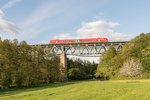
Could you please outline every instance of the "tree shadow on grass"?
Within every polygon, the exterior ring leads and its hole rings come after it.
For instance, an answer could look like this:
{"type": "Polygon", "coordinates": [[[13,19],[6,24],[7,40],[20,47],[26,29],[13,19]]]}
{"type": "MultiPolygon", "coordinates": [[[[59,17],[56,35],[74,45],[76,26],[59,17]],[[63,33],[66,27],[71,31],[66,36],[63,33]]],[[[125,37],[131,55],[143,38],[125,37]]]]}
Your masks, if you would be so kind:
{"type": "Polygon", "coordinates": [[[72,81],[68,82],[61,82],[57,83],[43,84],[38,86],[30,87],[26,87],[16,88],[2,89],[0,91],[0,98],[6,96],[12,96],[20,93],[27,92],[35,91],[40,90],[51,88],[53,88],[65,86],[69,85],[76,84],[80,83],[80,81],[72,81]]]}

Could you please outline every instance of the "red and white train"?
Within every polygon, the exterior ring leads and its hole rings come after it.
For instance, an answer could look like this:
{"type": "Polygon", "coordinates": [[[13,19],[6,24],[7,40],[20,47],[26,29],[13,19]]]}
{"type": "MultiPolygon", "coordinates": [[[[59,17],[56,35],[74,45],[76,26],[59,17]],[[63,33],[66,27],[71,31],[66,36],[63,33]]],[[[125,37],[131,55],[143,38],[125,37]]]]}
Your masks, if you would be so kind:
{"type": "Polygon", "coordinates": [[[77,43],[90,42],[107,42],[109,40],[106,38],[89,38],[87,39],[69,39],[55,40],[50,40],[50,44],[63,43],[77,43]]]}

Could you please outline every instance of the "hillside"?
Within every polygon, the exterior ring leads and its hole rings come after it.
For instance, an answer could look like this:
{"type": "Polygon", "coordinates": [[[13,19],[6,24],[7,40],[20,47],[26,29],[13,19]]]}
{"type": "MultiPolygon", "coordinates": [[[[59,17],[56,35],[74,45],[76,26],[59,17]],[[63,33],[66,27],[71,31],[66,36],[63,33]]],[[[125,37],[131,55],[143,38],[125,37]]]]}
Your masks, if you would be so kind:
{"type": "Polygon", "coordinates": [[[136,37],[124,46],[123,47],[121,51],[117,52],[113,46],[110,47],[108,51],[104,52],[102,55],[103,58],[101,59],[97,69],[96,76],[99,77],[106,79],[108,79],[112,77],[116,77],[116,78],[120,77],[124,76],[122,77],[139,78],[150,78],[150,33],[144,34],[145,33],[141,33],[140,35],[136,37]]]}

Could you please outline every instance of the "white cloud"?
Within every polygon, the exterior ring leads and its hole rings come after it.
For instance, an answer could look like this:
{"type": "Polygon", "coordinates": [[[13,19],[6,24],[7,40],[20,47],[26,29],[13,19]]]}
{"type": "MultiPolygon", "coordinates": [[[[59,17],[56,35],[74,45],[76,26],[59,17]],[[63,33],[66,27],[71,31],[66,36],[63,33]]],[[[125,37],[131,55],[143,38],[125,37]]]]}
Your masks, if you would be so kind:
{"type": "Polygon", "coordinates": [[[77,30],[77,33],[79,37],[84,37],[82,38],[87,37],[85,38],[92,37],[98,37],[99,33],[103,33],[104,34],[110,32],[110,30],[106,30],[105,27],[107,24],[105,21],[99,20],[98,21],[90,22],[86,23],[88,22],[84,22],[83,21],[82,26],[81,28],[77,30]]]}
{"type": "Polygon", "coordinates": [[[16,34],[20,33],[18,31],[18,29],[14,23],[7,21],[3,19],[4,15],[5,14],[1,11],[3,10],[0,10],[0,30],[3,31],[12,33],[16,34]]]}
{"type": "Polygon", "coordinates": [[[121,26],[119,25],[121,24],[114,22],[108,22],[110,23],[106,23],[111,27],[121,26]]]}
{"type": "MultiPolygon", "coordinates": [[[[4,36],[3,37],[6,38],[10,38],[15,37],[10,34],[9,33],[17,34],[19,33],[18,30],[18,29],[15,24],[4,19],[5,14],[4,14],[2,10],[4,10],[13,6],[18,2],[23,1],[21,0],[9,0],[9,2],[8,2],[3,6],[2,7],[0,10],[0,31],[3,31],[4,33],[8,33],[8,34],[3,34],[4,36]],[[9,36],[7,35],[9,34],[9,36]]],[[[2,35],[1,33],[1,38],[2,36],[2,35]]]]}
{"type": "Polygon", "coordinates": [[[21,0],[8,0],[10,1],[3,6],[2,7],[1,9],[4,10],[13,6],[17,3],[23,1],[21,0]]]}
{"type": "Polygon", "coordinates": [[[123,40],[121,41],[129,39],[131,36],[131,34],[127,34],[115,32],[112,28],[111,30],[111,28],[121,25],[119,23],[115,22],[108,22],[101,20],[96,20],[98,21],[88,22],[84,22],[80,25],[82,25],[81,28],[78,29],[76,33],[77,37],[72,37],[71,34],[67,33],[68,34],[62,34],[58,35],[58,36],[54,36],[55,40],[56,38],[57,37],[58,39],[71,38],[96,38],[105,37],[109,39],[109,41],[118,41],[123,40]]]}
{"type": "Polygon", "coordinates": [[[59,39],[61,36],[61,39],[66,39],[73,38],[70,33],[63,33],[65,34],[61,34],[58,36],[54,36],[54,39],[59,39]]]}
{"type": "Polygon", "coordinates": [[[3,17],[4,15],[5,14],[1,11],[3,10],[0,10],[0,17],[3,17]]]}

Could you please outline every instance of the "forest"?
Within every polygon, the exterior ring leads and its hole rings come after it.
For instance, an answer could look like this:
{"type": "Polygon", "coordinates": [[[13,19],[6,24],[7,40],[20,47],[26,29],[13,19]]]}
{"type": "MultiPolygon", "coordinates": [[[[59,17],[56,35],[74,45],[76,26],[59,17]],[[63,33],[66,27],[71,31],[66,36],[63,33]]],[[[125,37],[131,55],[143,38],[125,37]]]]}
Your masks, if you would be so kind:
{"type": "MultiPolygon", "coordinates": [[[[35,86],[41,84],[47,84],[60,81],[61,80],[60,73],[61,72],[60,67],[60,62],[59,55],[58,57],[55,53],[51,54],[47,53],[50,51],[45,51],[39,46],[33,47],[30,45],[29,45],[24,41],[23,41],[19,43],[15,38],[13,41],[6,39],[4,41],[0,40],[0,87],[3,88],[15,87],[28,86],[35,86]]],[[[70,59],[67,59],[68,72],[68,76],[70,80],[75,80],[88,79],[94,77],[94,72],[96,71],[97,65],[97,64],[93,63],[95,62],[91,63],[88,61],[83,61],[79,59],[74,60],[70,59]]]]}
{"type": "Polygon", "coordinates": [[[0,82],[1,88],[13,87],[13,86],[17,87],[24,86],[31,86],[41,84],[46,84],[54,82],[59,80],[59,76],[60,70],[59,71],[60,66],[59,63],[59,59],[56,55],[52,54],[53,55],[48,55],[40,48],[42,47],[33,47],[29,45],[24,41],[23,41],[19,43],[18,42],[16,39],[12,41],[5,39],[7,40],[0,40],[0,82]],[[50,57],[49,59],[45,59],[46,57],[50,57]]]}
{"type": "MultiPolygon", "coordinates": [[[[56,53],[50,54],[46,52],[39,46],[34,47],[30,45],[29,45],[24,41],[19,42],[15,39],[11,41],[7,39],[3,40],[0,39],[0,88],[20,87],[25,86],[35,86],[41,84],[47,84],[57,82],[61,81],[60,80],[60,65],[59,58],[60,57],[55,54],[56,53]]],[[[122,49],[120,51],[116,51],[116,49],[112,46],[106,51],[102,53],[101,57],[99,64],[97,64],[94,62],[92,63],[88,61],[82,61],[81,59],[77,59],[75,60],[67,58],[67,60],[68,76],[69,80],[80,80],[91,79],[96,78],[102,80],[106,80],[115,78],[116,79],[123,79],[146,78],[150,78],[150,33],[145,34],[141,32],[141,34],[133,39],[128,43],[124,45],[122,49]]]]}

